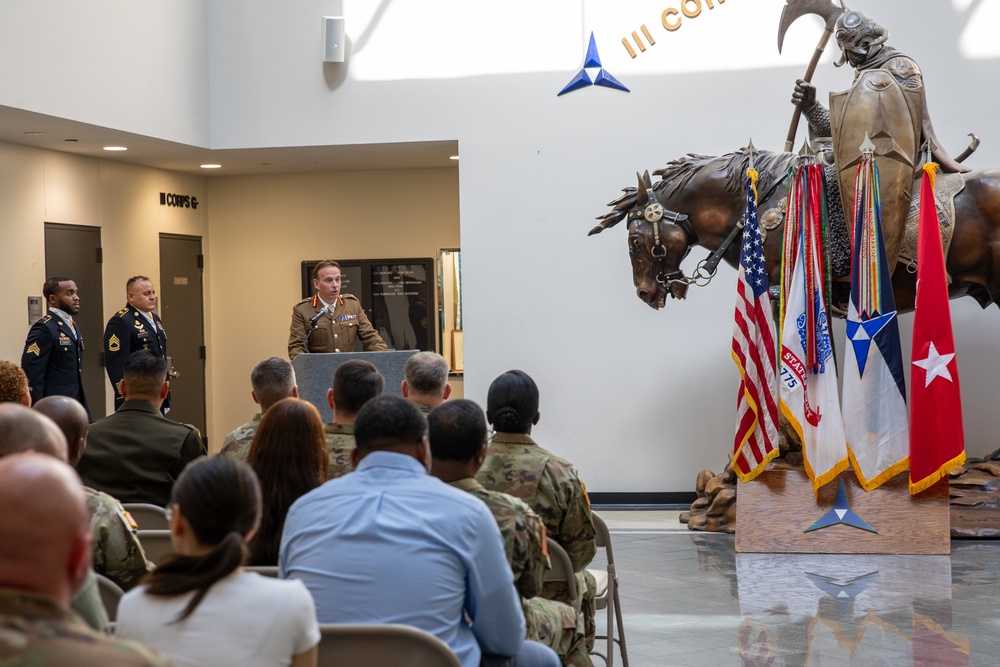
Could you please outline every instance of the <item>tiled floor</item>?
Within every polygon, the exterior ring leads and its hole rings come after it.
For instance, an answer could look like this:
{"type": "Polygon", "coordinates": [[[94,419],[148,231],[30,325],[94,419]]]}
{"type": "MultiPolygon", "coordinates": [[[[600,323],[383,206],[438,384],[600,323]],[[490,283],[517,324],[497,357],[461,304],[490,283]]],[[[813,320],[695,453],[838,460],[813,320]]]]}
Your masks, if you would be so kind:
{"type": "MultiPolygon", "coordinates": [[[[792,666],[828,667],[838,665],[909,667],[1000,666],[1000,541],[952,541],[952,556],[864,556],[735,554],[733,536],[690,532],[677,523],[677,512],[599,511],[611,529],[631,667],[792,666]]],[[[602,553],[591,567],[603,567],[602,553]]],[[[604,618],[599,611],[598,629],[604,618]]],[[[615,665],[622,665],[616,652],[615,665]]]]}

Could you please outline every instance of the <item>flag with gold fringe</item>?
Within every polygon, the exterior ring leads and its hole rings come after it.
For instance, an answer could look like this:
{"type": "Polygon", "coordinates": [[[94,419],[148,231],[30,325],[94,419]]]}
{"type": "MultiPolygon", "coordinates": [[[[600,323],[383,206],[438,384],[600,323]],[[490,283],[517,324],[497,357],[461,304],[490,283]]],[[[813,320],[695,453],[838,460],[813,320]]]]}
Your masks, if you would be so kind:
{"type": "Polygon", "coordinates": [[[740,371],[733,467],[738,477],[744,482],[754,479],[778,453],[776,369],[776,336],[770,303],[768,278],[765,266],[763,241],[760,232],[756,204],[756,188],[757,172],[751,168],[747,172],[745,210],[740,263],[738,268],[737,295],[732,350],[732,356],[740,371]]]}
{"type": "Polygon", "coordinates": [[[882,236],[878,169],[873,156],[874,146],[866,139],[855,180],[854,217],[852,245],[851,293],[846,327],[847,335],[843,389],[843,418],[851,462],[861,486],[867,491],[873,490],[908,467],[909,439],[905,384],[896,309],[882,236]]]}
{"type": "Polygon", "coordinates": [[[961,396],[939,222],[933,191],[935,163],[925,164],[921,184],[918,240],[917,289],[915,304],[912,349],[910,424],[910,494],[917,494],[931,486],[965,461],[964,436],[962,420],[961,396]]]}
{"type": "Polygon", "coordinates": [[[848,467],[848,458],[839,401],[836,370],[828,318],[829,286],[829,265],[827,261],[825,230],[826,203],[822,166],[812,164],[795,167],[789,173],[788,200],[782,261],[780,409],[801,441],[805,468],[815,492],[848,467]]]}

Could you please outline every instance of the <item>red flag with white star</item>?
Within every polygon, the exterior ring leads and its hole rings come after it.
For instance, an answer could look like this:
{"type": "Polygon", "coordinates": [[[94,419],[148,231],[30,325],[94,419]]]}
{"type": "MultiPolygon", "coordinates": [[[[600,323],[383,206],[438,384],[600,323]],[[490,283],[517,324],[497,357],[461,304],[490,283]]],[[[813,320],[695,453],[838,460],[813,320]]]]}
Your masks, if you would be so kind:
{"type": "Polygon", "coordinates": [[[964,439],[958,369],[951,320],[947,283],[939,222],[933,192],[934,169],[938,166],[931,163],[925,165],[921,183],[917,268],[917,287],[913,332],[910,416],[910,494],[917,494],[931,486],[965,461],[964,439]]]}

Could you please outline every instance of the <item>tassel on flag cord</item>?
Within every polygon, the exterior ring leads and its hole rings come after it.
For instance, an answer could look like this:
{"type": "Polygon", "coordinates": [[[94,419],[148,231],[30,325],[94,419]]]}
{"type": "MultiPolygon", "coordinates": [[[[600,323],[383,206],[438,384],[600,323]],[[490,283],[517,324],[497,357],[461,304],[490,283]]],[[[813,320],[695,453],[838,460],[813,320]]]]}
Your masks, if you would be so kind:
{"type": "Polygon", "coordinates": [[[910,494],[917,494],[933,485],[952,470],[965,462],[964,437],[961,406],[961,396],[939,222],[933,191],[935,163],[925,164],[921,183],[918,246],[917,283],[913,332],[911,380],[910,459],[910,494]]]}
{"type": "Polygon", "coordinates": [[[855,183],[854,221],[850,300],[846,327],[847,335],[843,389],[843,418],[851,462],[861,486],[867,491],[871,491],[909,467],[909,434],[898,323],[889,270],[882,239],[878,169],[873,156],[874,147],[866,137],[855,183]]]}
{"type": "Polygon", "coordinates": [[[743,226],[742,246],[738,274],[732,356],[739,369],[741,378],[738,396],[733,468],[743,483],[754,479],[779,452],[777,422],[778,414],[775,377],[776,369],[775,328],[771,312],[768,280],[756,206],[756,188],[757,172],[751,168],[747,173],[747,200],[743,226]]]}
{"type": "Polygon", "coordinates": [[[837,386],[837,375],[828,320],[829,277],[823,219],[826,210],[822,166],[804,165],[790,170],[782,272],[780,409],[801,440],[805,467],[815,492],[848,467],[848,456],[837,386]]]}

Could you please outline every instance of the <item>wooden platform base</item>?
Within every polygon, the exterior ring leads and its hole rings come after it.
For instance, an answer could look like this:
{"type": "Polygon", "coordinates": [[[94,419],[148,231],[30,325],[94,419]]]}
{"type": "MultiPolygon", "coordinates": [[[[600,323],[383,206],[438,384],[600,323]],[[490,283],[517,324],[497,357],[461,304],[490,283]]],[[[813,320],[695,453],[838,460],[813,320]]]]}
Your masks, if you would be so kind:
{"type": "Polygon", "coordinates": [[[949,498],[947,477],[917,496],[911,497],[908,491],[908,476],[905,471],[872,492],[866,492],[860,487],[852,469],[847,470],[836,480],[824,486],[816,499],[804,470],[790,469],[765,470],[754,481],[739,485],[736,515],[735,551],[749,553],[905,554],[945,555],[950,553],[949,498]],[[844,480],[850,508],[876,530],[876,534],[846,525],[836,525],[809,532],[804,532],[833,507],[840,478],[844,480]]]}

